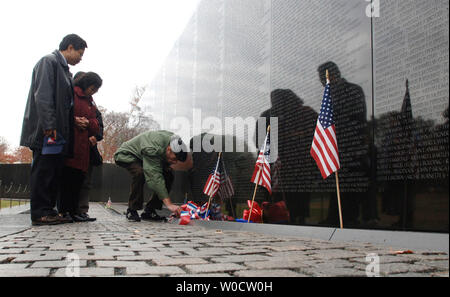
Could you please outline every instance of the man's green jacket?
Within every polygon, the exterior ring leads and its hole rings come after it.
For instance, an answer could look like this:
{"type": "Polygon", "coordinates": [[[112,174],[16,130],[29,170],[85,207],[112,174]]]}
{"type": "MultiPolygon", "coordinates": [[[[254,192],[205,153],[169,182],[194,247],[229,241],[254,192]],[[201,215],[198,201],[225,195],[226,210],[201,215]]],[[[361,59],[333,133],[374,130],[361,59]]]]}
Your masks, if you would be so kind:
{"type": "Polygon", "coordinates": [[[168,166],[165,153],[167,148],[170,144],[170,140],[174,133],[167,131],[161,130],[159,131],[155,131],[145,132],[123,143],[115,153],[114,158],[116,162],[129,163],[138,162],[142,161],[144,174],[147,185],[151,189],[162,199],[169,197],[168,191],[167,191],[163,174],[163,169],[164,165],[168,166]]]}

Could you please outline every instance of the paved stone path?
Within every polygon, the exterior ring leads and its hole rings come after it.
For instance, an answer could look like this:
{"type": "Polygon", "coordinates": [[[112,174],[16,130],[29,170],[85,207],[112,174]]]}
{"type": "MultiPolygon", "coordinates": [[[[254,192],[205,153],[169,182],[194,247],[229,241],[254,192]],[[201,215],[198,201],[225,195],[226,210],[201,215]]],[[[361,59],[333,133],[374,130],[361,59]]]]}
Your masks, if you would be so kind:
{"type": "MultiPolygon", "coordinates": [[[[190,276],[251,277],[268,276],[272,277],[337,276],[366,276],[366,269],[370,259],[366,259],[368,254],[374,253],[378,255],[380,276],[449,276],[449,258],[447,253],[438,251],[416,251],[412,254],[394,255],[388,248],[364,243],[338,243],[304,238],[275,236],[239,231],[212,230],[196,226],[182,226],[171,223],[143,222],[137,223],[128,222],[123,215],[105,208],[101,204],[93,203],[90,212],[91,216],[98,218],[95,222],[33,227],[29,222],[29,216],[26,215],[27,224],[22,223],[26,216],[21,214],[22,230],[15,230],[12,234],[0,236],[0,276],[71,276],[74,256],[79,259],[79,276],[190,276]]],[[[0,231],[4,221],[12,218],[0,215],[0,231]]]]}

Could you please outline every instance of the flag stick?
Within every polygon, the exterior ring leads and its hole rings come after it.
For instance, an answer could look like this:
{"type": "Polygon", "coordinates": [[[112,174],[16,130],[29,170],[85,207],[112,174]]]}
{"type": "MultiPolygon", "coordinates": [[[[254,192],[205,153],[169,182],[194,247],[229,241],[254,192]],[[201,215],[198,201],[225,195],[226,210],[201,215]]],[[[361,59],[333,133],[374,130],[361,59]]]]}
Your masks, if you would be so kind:
{"type": "MultiPolygon", "coordinates": [[[[219,161],[221,157],[222,152],[219,152],[218,158],[216,166],[214,173],[214,177],[216,174],[218,169],[219,161]]],[[[206,217],[207,215],[209,210],[210,204],[212,198],[212,194],[210,194],[207,208],[206,213],[206,217]]]]}
{"type": "MultiPolygon", "coordinates": [[[[253,196],[252,201],[251,207],[248,219],[248,224],[250,221],[251,215],[254,203],[254,200],[255,198],[258,185],[258,183],[259,182],[255,183],[255,187],[253,196]]],[[[267,143],[267,140],[268,134],[270,130],[270,125],[268,125],[265,142],[264,144],[263,151],[263,155],[265,152],[266,147],[267,143]]],[[[257,182],[259,180],[260,176],[263,166],[260,166],[259,170],[257,174],[257,178],[255,179],[257,182]]],[[[258,157],[259,159],[259,155],[258,153],[258,157]]]]}
{"type": "Polygon", "coordinates": [[[340,193],[339,186],[338,171],[335,172],[336,182],[337,191],[338,205],[339,212],[340,224],[340,228],[343,229],[343,222],[342,215],[341,204],[340,193]]]}
{"type": "MultiPolygon", "coordinates": [[[[258,183],[256,183],[255,186],[254,193],[253,195],[251,207],[248,219],[248,224],[250,221],[251,215],[253,207],[255,197],[258,185],[258,183]]],[[[259,175],[261,171],[261,168],[258,173],[258,177],[259,179],[259,175]]]]}

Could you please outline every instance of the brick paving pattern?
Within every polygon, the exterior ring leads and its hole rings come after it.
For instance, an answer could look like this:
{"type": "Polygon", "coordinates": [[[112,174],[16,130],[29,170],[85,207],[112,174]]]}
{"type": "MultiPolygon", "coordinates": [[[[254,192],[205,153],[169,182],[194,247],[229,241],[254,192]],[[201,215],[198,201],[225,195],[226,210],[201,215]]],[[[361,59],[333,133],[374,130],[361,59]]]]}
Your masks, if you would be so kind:
{"type": "Polygon", "coordinates": [[[71,254],[75,254],[79,259],[79,276],[159,276],[258,277],[264,276],[277,277],[307,277],[366,276],[366,268],[369,263],[365,257],[371,253],[377,253],[380,262],[379,271],[380,276],[399,276],[448,277],[449,265],[448,253],[438,251],[416,251],[412,254],[394,255],[389,248],[362,243],[350,242],[340,243],[296,237],[273,236],[241,231],[211,230],[196,226],[181,226],[173,223],[143,222],[138,223],[128,222],[123,215],[105,208],[101,204],[93,203],[90,210],[90,215],[98,219],[94,222],[35,227],[30,224],[18,232],[0,237],[0,276],[52,277],[67,276],[70,272],[71,254]]]}

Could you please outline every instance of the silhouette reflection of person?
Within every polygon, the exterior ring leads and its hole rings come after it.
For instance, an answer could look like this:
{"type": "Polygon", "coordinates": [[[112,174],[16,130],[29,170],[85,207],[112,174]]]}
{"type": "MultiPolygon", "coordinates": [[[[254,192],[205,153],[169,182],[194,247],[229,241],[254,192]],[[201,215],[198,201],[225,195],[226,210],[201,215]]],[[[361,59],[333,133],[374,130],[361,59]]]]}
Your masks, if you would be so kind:
{"type": "MultiPolygon", "coordinates": [[[[382,211],[388,215],[395,216],[400,216],[402,209],[402,204],[404,193],[404,181],[398,177],[393,178],[396,175],[400,175],[396,166],[395,155],[402,145],[403,139],[401,136],[402,133],[401,128],[401,113],[398,111],[392,111],[380,116],[378,127],[377,129],[383,134],[379,156],[379,160],[383,162],[383,169],[388,175],[389,173],[388,180],[384,184],[384,191],[382,197],[382,211]]],[[[400,221],[396,224],[400,226],[400,221]]]]}
{"type": "MultiPolygon", "coordinates": [[[[441,183],[443,187],[447,189],[448,194],[449,181],[448,176],[449,171],[448,162],[449,139],[448,134],[449,136],[449,105],[445,110],[442,114],[445,121],[443,124],[437,125],[435,129],[435,133],[444,140],[441,145],[437,145],[437,150],[442,152],[446,150],[446,152],[439,157],[438,162],[439,165],[445,169],[441,170],[443,179],[441,183]]],[[[447,232],[448,230],[448,223],[447,225],[447,232]]]]}
{"type": "Polygon", "coordinates": [[[253,193],[251,183],[248,182],[252,174],[254,166],[253,154],[248,152],[248,146],[246,142],[242,143],[238,140],[236,136],[222,135],[218,135],[207,133],[203,133],[198,135],[193,136],[190,141],[190,150],[192,151],[193,167],[189,172],[188,177],[188,185],[190,194],[188,198],[198,204],[203,204],[209,200],[207,196],[203,193],[203,189],[208,177],[216,167],[219,152],[214,150],[210,152],[206,151],[203,145],[199,146],[200,150],[196,151],[194,143],[204,144],[204,138],[209,139],[210,146],[214,145],[214,141],[216,137],[221,138],[222,148],[221,147],[223,164],[226,168],[227,174],[231,180],[234,193],[231,198],[223,199],[217,193],[211,203],[218,203],[223,202],[222,210],[226,210],[228,215],[233,216],[242,217],[242,213],[237,212],[238,208],[237,204],[246,202],[249,197],[249,193],[253,193]],[[233,149],[230,153],[225,150],[225,146],[226,142],[233,143],[233,149]],[[242,144],[244,148],[244,152],[238,152],[236,148],[242,144]]]}
{"type": "Polygon", "coordinates": [[[201,151],[194,151],[194,138],[200,138],[200,143],[206,135],[204,132],[203,134],[195,136],[190,140],[190,149],[193,153],[192,154],[193,162],[194,166],[190,172],[189,177],[191,188],[192,195],[188,200],[194,200],[198,203],[202,203],[207,202],[206,198],[202,195],[203,191],[203,187],[202,186],[207,179],[211,171],[214,167],[219,153],[214,151],[210,152],[206,152],[201,146],[201,151]]]}
{"type": "MultiPolygon", "coordinates": [[[[319,66],[318,71],[321,83],[325,88],[326,82],[326,70],[329,70],[330,84],[330,89],[333,103],[334,117],[341,169],[339,171],[339,176],[341,195],[342,212],[344,225],[350,226],[359,224],[359,219],[360,213],[359,208],[364,199],[368,199],[368,176],[370,172],[369,139],[366,102],[363,90],[360,86],[349,82],[343,78],[337,65],[333,62],[329,61],[319,66]]],[[[329,225],[334,225],[338,224],[337,198],[334,192],[330,197],[330,204],[328,212],[328,217],[323,223],[329,225]]]]}
{"type": "Polygon", "coordinates": [[[260,117],[266,117],[266,126],[270,121],[270,117],[278,117],[278,159],[271,164],[273,196],[271,200],[278,201],[285,198],[290,214],[291,223],[296,224],[305,224],[305,218],[309,216],[309,208],[311,192],[309,188],[311,176],[319,176],[314,169],[314,162],[310,159],[309,151],[315,127],[316,120],[318,115],[311,107],[304,105],[304,102],[291,89],[276,89],[271,92],[271,108],[263,112],[260,117]]]}
{"type": "Polygon", "coordinates": [[[416,139],[418,132],[415,128],[410,96],[408,80],[406,80],[406,90],[400,111],[392,111],[380,117],[377,129],[382,133],[382,144],[380,150],[380,159],[388,176],[388,180],[384,184],[384,192],[382,196],[382,209],[385,214],[399,216],[399,221],[392,226],[396,227],[409,228],[413,223],[413,216],[415,189],[415,183],[417,167],[416,148],[416,139]]]}

